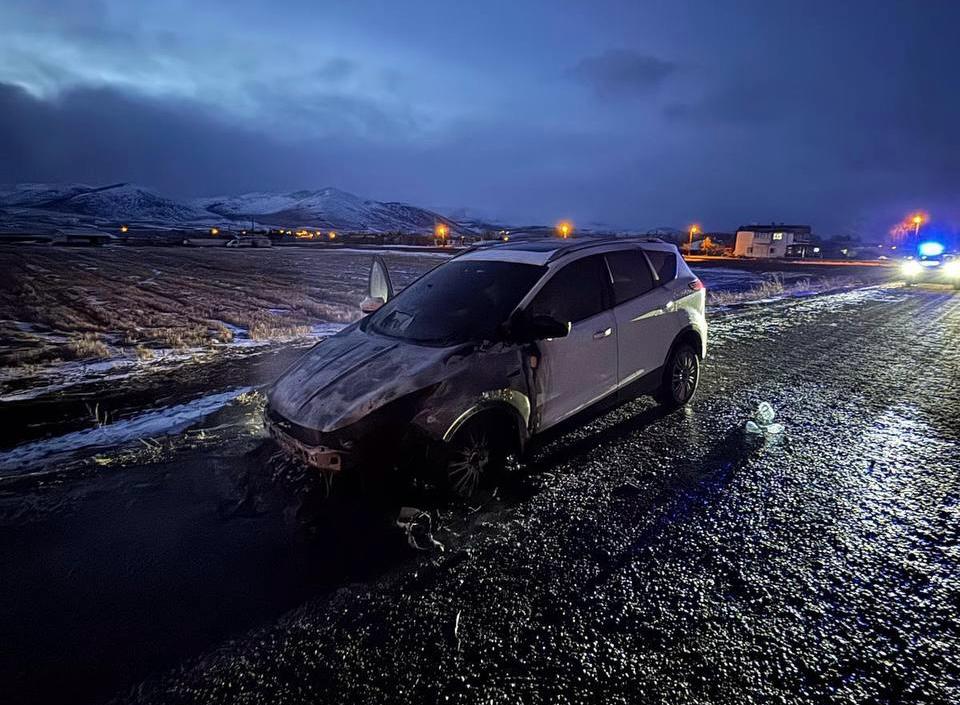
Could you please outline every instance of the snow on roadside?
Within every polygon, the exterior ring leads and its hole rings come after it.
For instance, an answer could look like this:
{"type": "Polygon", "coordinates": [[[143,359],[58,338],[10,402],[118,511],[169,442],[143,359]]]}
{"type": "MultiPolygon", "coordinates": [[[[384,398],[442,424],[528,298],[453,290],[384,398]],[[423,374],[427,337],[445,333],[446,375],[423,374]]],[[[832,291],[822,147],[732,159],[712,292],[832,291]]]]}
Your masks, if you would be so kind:
{"type": "Polygon", "coordinates": [[[0,476],[17,474],[35,469],[40,466],[86,450],[119,446],[136,440],[178,433],[225,406],[244,393],[251,391],[253,387],[238,387],[224,392],[208,395],[182,404],[147,412],[131,418],[84,430],[68,433],[57,437],[30,442],[0,453],[0,476]]]}

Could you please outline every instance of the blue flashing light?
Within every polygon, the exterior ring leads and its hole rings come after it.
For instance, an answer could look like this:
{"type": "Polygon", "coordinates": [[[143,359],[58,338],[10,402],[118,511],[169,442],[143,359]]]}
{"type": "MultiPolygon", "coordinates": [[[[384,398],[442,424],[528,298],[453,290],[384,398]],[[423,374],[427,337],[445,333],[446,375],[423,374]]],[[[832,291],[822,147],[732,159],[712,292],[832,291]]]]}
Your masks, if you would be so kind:
{"type": "Polygon", "coordinates": [[[924,257],[936,257],[942,255],[945,249],[944,245],[938,242],[929,241],[920,244],[918,248],[919,254],[924,257]]]}

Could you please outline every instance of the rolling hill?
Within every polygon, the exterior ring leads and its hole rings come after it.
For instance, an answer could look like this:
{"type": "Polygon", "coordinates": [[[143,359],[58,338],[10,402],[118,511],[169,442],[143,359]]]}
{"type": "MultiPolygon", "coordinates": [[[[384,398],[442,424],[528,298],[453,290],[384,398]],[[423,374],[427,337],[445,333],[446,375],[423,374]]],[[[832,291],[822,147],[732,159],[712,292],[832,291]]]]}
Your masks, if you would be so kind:
{"type": "Polygon", "coordinates": [[[430,232],[439,221],[457,229],[455,222],[433,211],[402,203],[370,200],[333,188],[285,193],[252,193],[181,202],[158,194],[144,187],[126,183],[95,187],[79,184],[45,184],[29,183],[0,189],[0,230],[31,229],[53,229],[65,227],[90,227],[111,228],[126,225],[160,229],[206,228],[212,225],[246,227],[252,220],[260,227],[298,227],[337,230],[347,232],[430,232]]]}

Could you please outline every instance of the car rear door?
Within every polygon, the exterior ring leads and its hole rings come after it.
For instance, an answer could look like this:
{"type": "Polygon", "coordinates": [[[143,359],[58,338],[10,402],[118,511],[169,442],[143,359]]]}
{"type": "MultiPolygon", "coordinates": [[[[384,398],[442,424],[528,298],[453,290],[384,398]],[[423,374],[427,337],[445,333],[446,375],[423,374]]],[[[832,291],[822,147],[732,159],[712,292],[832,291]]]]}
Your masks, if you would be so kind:
{"type": "Polygon", "coordinates": [[[547,315],[572,325],[566,337],[538,342],[540,356],[535,375],[535,429],[542,430],[559,422],[615,390],[617,383],[617,344],[616,325],[611,306],[609,276],[602,255],[593,255],[577,259],[565,265],[550,277],[526,307],[528,315],[547,315]]]}
{"type": "Polygon", "coordinates": [[[675,321],[668,315],[673,305],[671,293],[661,282],[642,250],[636,247],[608,253],[604,255],[613,285],[614,307],[613,311],[617,328],[618,350],[618,385],[623,386],[629,384],[663,365],[675,335],[675,321]]]}

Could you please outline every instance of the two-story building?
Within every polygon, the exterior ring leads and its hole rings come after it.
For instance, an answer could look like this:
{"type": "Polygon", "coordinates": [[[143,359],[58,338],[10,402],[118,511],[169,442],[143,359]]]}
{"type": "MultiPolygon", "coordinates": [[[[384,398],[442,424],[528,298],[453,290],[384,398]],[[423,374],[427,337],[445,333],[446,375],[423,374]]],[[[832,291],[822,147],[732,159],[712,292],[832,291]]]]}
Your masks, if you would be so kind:
{"type": "Polygon", "coordinates": [[[811,238],[812,231],[810,226],[778,224],[774,223],[769,225],[751,225],[741,226],[736,233],[734,256],[753,258],[805,257],[812,255],[811,238]]]}

